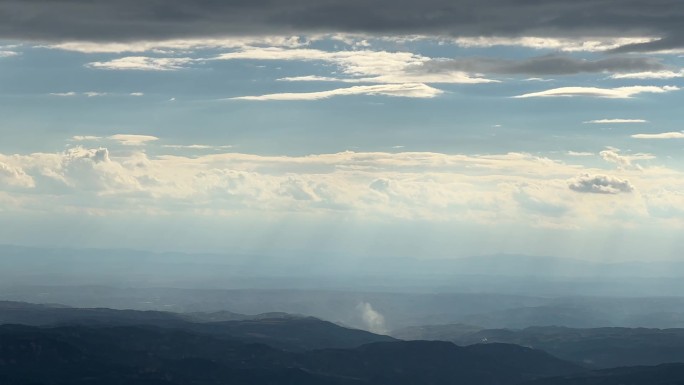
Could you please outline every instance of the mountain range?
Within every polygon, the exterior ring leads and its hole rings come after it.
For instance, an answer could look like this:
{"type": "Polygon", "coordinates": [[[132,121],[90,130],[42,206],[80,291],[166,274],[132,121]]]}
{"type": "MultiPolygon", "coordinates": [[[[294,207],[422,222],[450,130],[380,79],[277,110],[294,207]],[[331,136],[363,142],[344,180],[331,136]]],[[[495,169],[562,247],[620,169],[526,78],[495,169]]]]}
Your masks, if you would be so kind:
{"type": "Polygon", "coordinates": [[[462,324],[419,327],[395,331],[393,336],[416,340],[408,341],[349,328],[312,317],[282,313],[248,315],[225,311],[214,313],[181,313],[71,307],[0,301],[0,383],[10,385],[207,385],[230,384],[267,385],[353,385],[469,384],[514,385],[665,385],[684,383],[684,364],[668,363],[684,361],[684,330],[635,329],[621,328],[579,329],[556,327],[533,327],[519,330],[505,329],[486,329],[462,324]]]}

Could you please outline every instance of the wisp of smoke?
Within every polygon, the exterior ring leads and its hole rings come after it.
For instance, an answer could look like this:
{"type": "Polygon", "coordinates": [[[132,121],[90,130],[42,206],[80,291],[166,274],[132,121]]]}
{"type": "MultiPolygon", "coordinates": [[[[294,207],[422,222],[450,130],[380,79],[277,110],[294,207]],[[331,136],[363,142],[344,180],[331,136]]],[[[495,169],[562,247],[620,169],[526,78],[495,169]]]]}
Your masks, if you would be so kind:
{"type": "Polygon", "coordinates": [[[356,307],[359,311],[364,324],[365,324],[367,330],[379,334],[386,334],[387,330],[385,324],[385,320],[384,316],[375,310],[370,303],[366,302],[362,302],[356,307]]]}

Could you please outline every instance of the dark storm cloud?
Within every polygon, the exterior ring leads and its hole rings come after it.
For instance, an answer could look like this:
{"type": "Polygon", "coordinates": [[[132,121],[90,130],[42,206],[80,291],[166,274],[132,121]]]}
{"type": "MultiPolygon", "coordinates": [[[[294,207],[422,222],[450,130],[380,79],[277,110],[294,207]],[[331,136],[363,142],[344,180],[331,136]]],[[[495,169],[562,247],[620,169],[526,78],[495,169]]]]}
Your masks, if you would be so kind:
{"type": "MultiPolygon", "coordinates": [[[[663,37],[662,42],[651,45],[661,49],[684,45],[680,31],[684,21],[684,2],[679,0],[442,0],[162,0],[0,0],[0,38],[48,40],[130,40],[227,35],[308,33],[323,32],[348,32],[392,34],[416,34],[462,36],[603,36],[607,37],[649,35],[663,37]]],[[[637,50],[649,49],[647,44],[633,47],[637,50]]]]}
{"type": "Polygon", "coordinates": [[[592,61],[557,55],[549,55],[520,60],[508,60],[488,58],[474,58],[435,60],[429,62],[420,67],[420,72],[437,73],[448,71],[461,71],[477,73],[502,74],[524,74],[541,76],[546,75],[569,75],[583,73],[620,72],[635,72],[664,70],[665,66],[653,58],[635,57],[611,57],[604,59],[592,61]]]}

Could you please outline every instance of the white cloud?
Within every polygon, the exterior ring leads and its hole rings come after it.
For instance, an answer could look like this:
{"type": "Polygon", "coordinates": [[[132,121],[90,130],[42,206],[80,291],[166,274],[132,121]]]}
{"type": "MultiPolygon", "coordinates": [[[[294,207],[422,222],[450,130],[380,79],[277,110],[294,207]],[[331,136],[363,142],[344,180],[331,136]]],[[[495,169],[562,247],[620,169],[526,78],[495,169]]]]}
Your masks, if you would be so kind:
{"type": "MultiPolygon", "coordinates": [[[[425,152],[346,152],[300,156],[268,156],[230,152],[195,153],[187,155],[160,154],[160,145],[151,157],[142,147],[118,148],[86,148],[78,146],[59,153],[38,153],[23,155],[0,155],[0,162],[6,165],[5,176],[10,175],[14,185],[5,182],[1,190],[26,202],[24,210],[32,210],[47,197],[51,200],[50,211],[64,208],[118,212],[122,210],[143,210],[162,213],[203,213],[207,214],[261,212],[303,215],[341,215],[378,220],[390,220],[398,218],[485,224],[522,224],[536,227],[577,228],[591,223],[625,225],[624,213],[628,212],[637,220],[648,214],[644,208],[649,197],[667,191],[684,191],[684,173],[669,169],[650,167],[637,170],[633,167],[619,167],[607,178],[605,170],[522,153],[483,155],[446,154],[425,152]],[[30,194],[22,193],[15,178],[22,175],[25,186],[35,183],[30,194]],[[610,204],[598,194],[612,195],[610,204]],[[626,194],[631,188],[639,193],[626,194]],[[592,192],[596,194],[575,194],[578,192],[592,192]]],[[[634,154],[633,158],[646,158],[648,154],[634,154]]]]}
{"type": "Polygon", "coordinates": [[[312,181],[306,182],[300,179],[294,177],[290,177],[286,180],[281,182],[278,190],[278,194],[289,197],[297,201],[320,201],[322,200],[316,192],[318,185],[312,181]]]}
{"type": "Polygon", "coordinates": [[[130,57],[125,57],[102,62],[92,62],[85,65],[88,67],[97,69],[114,70],[132,70],[155,71],[171,71],[183,69],[187,65],[198,60],[187,57],[161,58],[137,56],[132,56],[130,57]]]}
{"type": "Polygon", "coordinates": [[[35,183],[32,177],[26,174],[26,173],[23,169],[19,167],[15,167],[5,163],[0,162],[0,189],[4,186],[2,185],[9,186],[25,188],[30,188],[35,187],[35,183]]]}
{"type": "Polygon", "coordinates": [[[583,122],[586,124],[621,124],[642,123],[648,123],[648,121],[647,120],[639,119],[600,119],[596,120],[592,120],[583,122]]]}
{"type": "Polygon", "coordinates": [[[569,151],[568,150],[567,155],[571,156],[580,157],[592,156],[596,154],[589,152],[583,152],[569,151]]]}
{"type": "Polygon", "coordinates": [[[506,37],[464,37],[453,40],[454,44],[467,48],[478,47],[511,46],[539,49],[557,50],[567,52],[598,52],[611,50],[624,45],[650,42],[657,39],[652,37],[630,38],[606,38],[598,37],[576,38],[552,38],[527,36],[514,38],[506,37]]]}
{"type": "Polygon", "coordinates": [[[620,154],[620,149],[610,148],[600,152],[599,155],[607,162],[612,163],[623,169],[633,168],[639,170],[643,168],[639,165],[634,163],[634,161],[641,160],[650,160],[655,158],[655,156],[648,154],[643,154],[641,153],[628,155],[624,155],[620,154]]]}
{"type": "Polygon", "coordinates": [[[553,79],[548,79],[536,77],[534,77],[530,78],[524,79],[524,81],[537,82],[549,82],[555,80],[553,79]]]}
{"type": "Polygon", "coordinates": [[[391,195],[392,189],[392,185],[394,183],[390,180],[383,178],[378,178],[380,179],[376,179],[369,184],[369,188],[376,191],[383,193],[390,193],[391,195]]]}
{"type": "Polygon", "coordinates": [[[91,192],[99,196],[111,194],[127,194],[134,191],[141,191],[142,187],[139,180],[129,173],[122,164],[111,160],[109,150],[102,147],[91,149],[80,147],[75,147],[67,150],[63,153],[56,156],[47,157],[44,161],[53,162],[51,169],[40,170],[43,175],[64,183],[65,186],[78,192],[91,192]]]}
{"type": "Polygon", "coordinates": [[[312,75],[303,76],[287,77],[277,79],[278,81],[299,82],[358,82],[354,79],[348,79],[329,77],[312,75]]]}
{"type": "Polygon", "coordinates": [[[611,75],[610,78],[617,79],[666,79],[679,78],[684,77],[684,70],[676,71],[666,71],[651,71],[632,73],[620,73],[611,75]]]}
{"type": "Polygon", "coordinates": [[[160,138],[153,136],[146,135],[128,134],[117,134],[108,137],[107,139],[114,140],[119,142],[124,145],[129,146],[139,146],[144,145],[148,142],[152,141],[156,141],[160,138]]]}
{"type": "Polygon", "coordinates": [[[648,204],[649,213],[654,216],[659,217],[676,219],[684,217],[684,192],[680,191],[662,190],[646,197],[648,204]]]}
{"type": "MultiPolygon", "coordinates": [[[[121,95],[119,94],[113,94],[108,92],[92,91],[83,92],[79,92],[69,91],[71,92],[55,93],[50,93],[51,96],[66,97],[84,96],[89,98],[93,97],[112,96],[121,95]]],[[[141,96],[144,94],[135,92],[124,95],[131,96],[141,96]]]]}
{"type": "Polygon", "coordinates": [[[206,149],[228,149],[234,147],[231,145],[223,145],[219,146],[211,145],[202,145],[198,144],[184,145],[170,145],[166,144],[168,145],[163,145],[161,146],[165,148],[180,149],[205,150],[206,149]]]}
{"type": "Polygon", "coordinates": [[[19,54],[18,52],[6,50],[0,50],[0,58],[4,58],[18,56],[19,54]]]}
{"type": "Polygon", "coordinates": [[[102,139],[101,137],[88,135],[82,136],[84,135],[80,135],[78,136],[74,136],[70,139],[73,141],[96,141],[102,139]]]}
{"type": "Polygon", "coordinates": [[[587,87],[563,87],[537,92],[514,96],[514,98],[549,97],[589,97],[626,99],[642,93],[662,93],[680,90],[678,86],[665,86],[661,87],[655,86],[630,86],[628,87],[609,88],[587,87]]]}
{"type": "Polygon", "coordinates": [[[513,197],[515,200],[523,209],[537,213],[547,217],[558,217],[567,213],[570,208],[569,202],[563,200],[558,197],[549,196],[547,189],[544,185],[526,183],[515,186],[513,197]]]}
{"type": "Polygon", "coordinates": [[[663,132],[665,133],[649,134],[637,134],[631,135],[632,138],[641,139],[680,139],[684,138],[684,132],[663,132]]]}
{"type": "Polygon", "coordinates": [[[53,96],[64,97],[69,97],[76,96],[77,94],[76,92],[70,91],[71,92],[55,93],[51,93],[49,94],[53,96]]]}
{"type": "Polygon", "coordinates": [[[237,51],[219,55],[215,60],[275,60],[298,61],[316,61],[327,62],[338,66],[345,77],[310,76],[286,77],[281,80],[294,81],[332,81],[378,83],[447,83],[466,84],[489,83],[498,81],[471,75],[461,71],[443,71],[437,72],[419,71],[425,64],[435,59],[408,52],[394,52],[365,50],[343,51],[327,51],[303,48],[295,49],[286,49],[278,47],[246,47],[237,51]]]}
{"type": "Polygon", "coordinates": [[[109,153],[109,149],[101,147],[96,149],[88,149],[81,147],[77,147],[69,149],[65,152],[65,158],[70,160],[77,159],[87,159],[92,161],[95,163],[106,162],[110,162],[109,153]]]}
{"type": "Polygon", "coordinates": [[[424,84],[416,83],[410,84],[388,84],[364,86],[356,86],[316,92],[292,93],[281,93],[256,96],[246,96],[231,98],[232,100],[271,101],[277,100],[284,101],[294,101],[299,100],[304,101],[308,101],[325,99],[337,96],[362,95],[378,95],[399,97],[420,98],[433,98],[443,93],[443,91],[424,84]]]}
{"type": "Polygon", "coordinates": [[[109,94],[105,92],[101,92],[89,91],[90,92],[85,92],[82,94],[88,97],[94,97],[105,96],[109,94]]]}

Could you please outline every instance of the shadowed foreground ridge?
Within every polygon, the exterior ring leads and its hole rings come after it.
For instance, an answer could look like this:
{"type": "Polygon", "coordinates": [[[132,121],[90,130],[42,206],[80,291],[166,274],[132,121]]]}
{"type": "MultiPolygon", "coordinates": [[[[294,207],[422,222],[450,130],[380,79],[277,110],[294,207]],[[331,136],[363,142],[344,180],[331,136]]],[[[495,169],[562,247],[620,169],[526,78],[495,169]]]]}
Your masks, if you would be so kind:
{"type": "Polygon", "coordinates": [[[675,362],[684,345],[680,340],[681,330],[612,328],[578,329],[555,327],[533,327],[522,330],[489,330],[467,325],[448,325],[406,329],[403,333],[454,341],[400,341],[391,337],[343,327],[320,319],[283,313],[270,313],[252,316],[224,311],[213,313],[177,313],[149,311],[77,308],[6,301],[0,304],[0,385],[130,384],[199,385],[238,384],[258,385],[293,384],[439,385],[443,384],[504,385],[530,384],[607,385],[659,385],[684,383],[684,364],[665,364],[670,357],[675,362]],[[591,371],[590,369],[609,365],[626,367],[591,371]],[[638,366],[643,360],[660,366],[638,366]]]}
{"type": "Polygon", "coordinates": [[[675,364],[665,364],[652,367],[633,367],[601,370],[584,374],[562,377],[548,378],[532,381],[525,384],[528,385],[665,385],[684,384],[684,364],[679,363],[675,364]]]}
{"type": "Polygon", "coordinates": [[[546,376],[571,374],[583,370],[578,366],[531,349],[494,344],[476,347],[461,347],[445,342],[381,342],[350,349],[330,349],[301,352],[288,352],[264,345],[184,331],[144,327],[102,327],[70,326],[47,328],[12,325],[0,326],[0,382],[7,385],[50,384],[200,384],[208,385],[230,383],[251,384],[446,384],[457,383],[474,385],[484,383],[506,385],[546,376]]]}
{"type": "Polygon", "coordinates": [[[392,333],[399,338],[411,340],[421,339],[450,341],[460,345],[470,345],[483,341],[522,345],[540,349],[562,359],[580,363],[596,369],[632,366],[657,365],[675,362],[684,362],[684,329],[625,328],[613,327],[583,329],[551,326],[543,327],[531,327],[519,330],[513,329],[479,329],[473,326],[455,324],[453,325],[435,325],[402,329],[392,333]]]}

